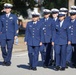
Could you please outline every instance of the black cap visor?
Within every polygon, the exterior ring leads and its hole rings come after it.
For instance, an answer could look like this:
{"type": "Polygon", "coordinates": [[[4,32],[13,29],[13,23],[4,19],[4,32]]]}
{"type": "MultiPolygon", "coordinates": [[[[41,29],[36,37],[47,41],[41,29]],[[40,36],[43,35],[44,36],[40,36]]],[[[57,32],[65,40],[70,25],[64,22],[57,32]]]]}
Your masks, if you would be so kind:
{"type": "Polygon", "coordinates": [[[39,17],[39,15],[32,15],[33,19],[35,17],[39,17]]]}
{"type": "Polygon", "coordinates": [[[76,15],[76,13],[70,13],[71,16],[76,15]]]}
{"type": "Polygon", "coordinates": [[[50,12],[44,12],[44,15],[46,15],[50,14],[50,12]]]}

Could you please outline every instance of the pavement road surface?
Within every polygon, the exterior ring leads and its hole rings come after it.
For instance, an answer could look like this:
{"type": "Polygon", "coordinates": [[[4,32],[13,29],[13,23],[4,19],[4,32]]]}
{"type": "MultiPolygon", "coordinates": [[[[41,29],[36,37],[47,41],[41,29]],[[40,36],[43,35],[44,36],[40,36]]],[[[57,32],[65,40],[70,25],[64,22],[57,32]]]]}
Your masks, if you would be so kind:
{"type": "Polygon", "coordinates": [[[23,51],[25,52],[17,52],[13,53],[12,58],[12,62],[11,66],[7,67],[6,66],[2,66],[2,61],[3,61],[1,53],[0,54],[0,75],[76,75],[76,69],[74,68],[70,68],[70,67],[64,71],[54,71],[51,67],[47,68],[46,69],[42,67],[42,63],[40,62],[41,60],[39,55],[39,61],[37,69],[37,71],[33,71],[28,69],[29,68],[28,63],[28,55],[27,51],[23,51]]]}

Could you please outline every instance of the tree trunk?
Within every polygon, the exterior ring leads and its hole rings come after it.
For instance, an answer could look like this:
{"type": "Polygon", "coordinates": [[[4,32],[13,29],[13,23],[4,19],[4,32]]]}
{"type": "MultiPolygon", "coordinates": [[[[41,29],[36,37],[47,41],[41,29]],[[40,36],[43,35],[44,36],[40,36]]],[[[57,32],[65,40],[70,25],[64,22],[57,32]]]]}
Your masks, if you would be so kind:
{"type": "Polygon", "coordinates": [[[75,0],[68,0],[68,6],[70,10],[70,6],[75,5],[75,0]]]}

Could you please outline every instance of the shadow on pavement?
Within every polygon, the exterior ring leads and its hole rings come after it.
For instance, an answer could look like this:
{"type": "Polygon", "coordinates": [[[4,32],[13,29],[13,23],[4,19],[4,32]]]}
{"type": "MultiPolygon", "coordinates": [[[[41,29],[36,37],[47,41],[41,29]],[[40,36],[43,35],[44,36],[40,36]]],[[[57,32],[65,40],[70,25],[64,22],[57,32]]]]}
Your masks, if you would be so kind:
{"type": "MultiPolygon", "coordinates": [[[[42,61],[38,61],[38,67],[43,67],[44,69],[43,65],[43,62],[42,61]]],[[[55,66],[51,65],[50,65],[46,68],[53,70],[54,70],[55,66]]]]}
{"type": "Polygon", "coordinates": [[[3,65],[3,62],[0,61],[0,65],[3,65]]]}
{"type": "Polygon", "coordinates": [[[16,66],[19,68],[28,69],[29,69],[29,66],[27,65],[21,64],[16,66]]]}
{"type": "Polygon", "coordinates": [[[43,62],[42,61],[38,61],[38,67],[42,67],[43,66],[43,62]]]}
{"type": "MultiPolygon", "coordinates": [[[[19,68],[21,68],[29,70],[29,62],[28,65],[22,64],[16,66],[19,68]]],[[[43,67],[43,65],[42,61],[38,61],[38,63],[37,67],[43,67]]],[[[48,69],[54,70],[55,66],[48,66],[48,69]]],[[[45,67],[45,69],[46,69],[46,68],[45,67]]]]}

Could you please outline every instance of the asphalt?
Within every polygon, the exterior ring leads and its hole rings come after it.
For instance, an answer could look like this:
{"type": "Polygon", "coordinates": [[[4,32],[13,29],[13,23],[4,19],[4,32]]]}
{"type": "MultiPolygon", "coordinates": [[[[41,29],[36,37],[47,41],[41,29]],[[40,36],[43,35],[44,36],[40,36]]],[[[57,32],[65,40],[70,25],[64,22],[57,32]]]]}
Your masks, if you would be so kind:
{"type": "Polygon", "coordinates": [[[11,66],[7,67],[8,66],[2,66],[2,63],[3,59],[1,54],[0,57],[0,75],[76,75],[76,69],[74,68],[70,68],[70,67],[64,71],[57,71],[53,70],[53,67],[45,68],[42,67],[41,57],[40,59],[41,56],[39,56],[39,60],[38,64],[37,71],[29,70],[28,61],[28,55],[27,51],[23,51],[25,52],[19,52],[13,53],[12,57],[12,61],[11,59],[12,63],[11,66]]]}

